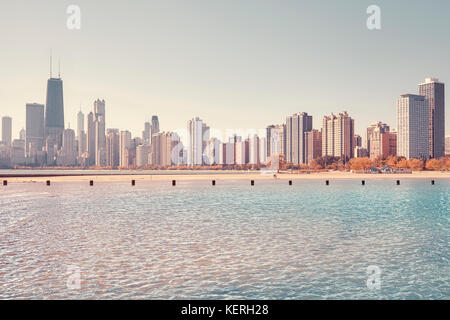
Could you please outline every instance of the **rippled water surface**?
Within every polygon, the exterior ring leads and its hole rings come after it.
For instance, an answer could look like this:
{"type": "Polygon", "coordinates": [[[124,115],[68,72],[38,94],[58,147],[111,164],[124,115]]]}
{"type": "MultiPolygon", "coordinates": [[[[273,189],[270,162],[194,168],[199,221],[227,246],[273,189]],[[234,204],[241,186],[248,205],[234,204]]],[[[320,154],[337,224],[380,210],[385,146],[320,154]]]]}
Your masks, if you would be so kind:
{"type": "Polygon", "coordinates": [[[60,182],[48,187],[40,183],[12,183],[0,189],[0,298],[137,299],[171,298],[214,299],[337,299],[341,298],[358,299],[450,299],[449,241],[450,237],[450,180],[442,179],[432,186],[428,180],[404,181],[397,187],[393,181],[368,180],[365,187],[358,181],[332,181],[330,186],[325,186],[323,181],[295,181],[292,187],[282,180],[259,181],[252,187],[248,181],[217,181],[215,188],[207,181],[180,181],[175,188],[168,182],[138,181],[134,188],[127,182],[100,182],[91,187],[85,182],[60,182]],[[380,267],[381,289],[370,289],[366,286],[368,265],[380,267]],[[67,282],[79,268],[81,280],[80,289],[67,288],[67,282]]]}

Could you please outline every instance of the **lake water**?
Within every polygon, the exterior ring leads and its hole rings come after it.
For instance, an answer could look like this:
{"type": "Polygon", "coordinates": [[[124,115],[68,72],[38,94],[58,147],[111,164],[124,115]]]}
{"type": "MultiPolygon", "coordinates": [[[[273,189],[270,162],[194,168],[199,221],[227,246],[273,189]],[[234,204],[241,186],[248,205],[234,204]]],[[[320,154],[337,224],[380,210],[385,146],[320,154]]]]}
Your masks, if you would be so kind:
{"type": "Polygon", "coordinates": [[[0,187],[0,298],[77,299],[314,299],[450,299],[450,179],[439,179],[434,186],[427,180],[404,180],[400,186],[389,180],[367,180],[365,187],[357,180],[331,181],[330,186],[325,186],[324,181],[295,181],[292,187],[282,180],[258,181],[251,187],[249,181],[218,181],[214,188],[209,181],[180,181],[175,188],[168,182],[137,181],[135,188],[128,182],[99,182],[90,188],[86,182],[55,182],[49,188],[41,183],[13,183],[0,187]],[[369,265],[381,272],[374,283],[381,284],[379,288],[367,285],[369,265]]]}

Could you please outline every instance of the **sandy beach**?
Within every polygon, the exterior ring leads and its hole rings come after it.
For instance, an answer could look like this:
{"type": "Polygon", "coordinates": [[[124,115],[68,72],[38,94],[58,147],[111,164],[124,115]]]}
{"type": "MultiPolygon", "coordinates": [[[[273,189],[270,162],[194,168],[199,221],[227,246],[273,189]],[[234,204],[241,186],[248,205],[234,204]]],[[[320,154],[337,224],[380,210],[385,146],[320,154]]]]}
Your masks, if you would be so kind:
{"type": "MultiPolygon", "coordinates": [[[[201,174],[185,173],[179,171],[172,174],[157,175],[147,174],[126,174],[120,175],[116,174],[110,175],[88,175],[90,174],[72,176],[67,174],[59,176],[19,177],[12,177],[2,178],[2,180],[6,180],[10,183],[23,183],[44,182],[48,180],[55,182],[76,182],[93,180],[97,182],[116,182],[136,180],[137,181],[168,181],[175,180],[179,181],[196,180],[214,180],[218,181],[229,180],[272,180],[276,178],[269,174],[261,174],[260,172],[236,173],[231,172],[214,174],[214,173],[201,174]]],[[[418,179],[450,179],[450,172],[427,171],[419,172],[414,172],[411,174],[358,174],[354,173],[333,171],[334,172],[324,172],[305,174],[281,173],[277,174],[276,179],[285,180],[343,180],[347,179],[362,180],[395,180],[418,179]]]]}

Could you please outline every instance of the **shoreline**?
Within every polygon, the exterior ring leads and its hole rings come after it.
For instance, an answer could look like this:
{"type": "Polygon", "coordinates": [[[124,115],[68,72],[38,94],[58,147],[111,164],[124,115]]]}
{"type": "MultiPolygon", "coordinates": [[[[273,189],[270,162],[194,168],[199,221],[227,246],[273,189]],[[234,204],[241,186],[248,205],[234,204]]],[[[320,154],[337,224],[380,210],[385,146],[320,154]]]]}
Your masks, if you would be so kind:
{"type": "MultiPolygon", "coordinates": [[[[178,171],[179,172],[149,173],[119,173],[115,174],[101,173],[84,174],[76,173],[64,173],[58,174],[54,173],[48,174],[33,174],[27,175],[22,173],[15,175],[13,174],[0,176],[0,179],[13,183],[28,182],[44,182],[47,180],[54,182],[74,182],[94,180],[99,182],[106,181],[129,181],[133,180],[140,181],[164,181],[177,180],[181,181],[194,180],[200,181],[209,180],[274,180],[275,178],[269,174],[262,174],[259,172],[220,172],[222,173],[209,172],[197,173],[178,171]]],[[[383,180],[400,180],[423,179],[450,179],[450,172],[430,171],[414,172],[410,174],[374,174],[331,171],[333,172],[318,172],[308,174],[304,173],[299,174],[295,173],[278,173],[276,179],[281,180],[383,180]]]]}

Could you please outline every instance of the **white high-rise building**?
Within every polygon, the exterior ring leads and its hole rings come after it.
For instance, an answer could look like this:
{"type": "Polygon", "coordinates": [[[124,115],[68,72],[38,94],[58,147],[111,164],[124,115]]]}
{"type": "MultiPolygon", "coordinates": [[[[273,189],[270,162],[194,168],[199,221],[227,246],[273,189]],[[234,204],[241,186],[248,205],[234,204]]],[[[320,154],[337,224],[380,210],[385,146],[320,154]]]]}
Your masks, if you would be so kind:
{"type": "Polygon", "coordinates": [[[206,153],[206,158],[208,166],[209,165],[215,165],[220,163],[220,149],[221,141],[216,138],[211,138],[208,142],[205,153],[206,153]]]}
{"type": "Polygon", "coordinates": [[[270,154],[285,154],[285,125],[277,125],[272,128],[271,129],[270,145],[271,151],[270,149],[270,154]]]}
{"type": "Polygon", "coordinates": [[[429,101],[424,96],[409,94],[404,94],[397,100],[397,126],[398,130],[397,143],[397,155],[406,157],[407,159],[414,158],[429,159],[429,101]]]}
{"type": "Polygon", "coordinates": [[[263,137],[259,138],[259,161],[261,164],[265,164],[267,161],[267,144],[266,137],[263,137]]]}
{"type": "Polygon", "coordinates": [[[187,157],[188,165],[192,166],[201,165],[205,164],[204,158],[206,146],[209,139],[209,127],[198,117],[188,121],[188,153],[187,157]]]}
{"type": "Polygon", "coordinates": [[[127,131],[121,131],[120,134],[120,167],[128,168],[129,164],[129,149],[131,146],[131,132],[127,131]]]}
{"type": "Polygon", "coordinates": [[[260,141],[259,137],[256,134],[249,138],[249,164],[253,164],[256,165],[260,163],[259,159],[260,157],[260,141]]]}
{"type": "Polygon", "coordinates": [[[240,141],[235,143],[235,163],[239,165],[242,165],[247,163],[247,159],[248,155],[247,156],[248,145],[248,141],[240,141]]]}

